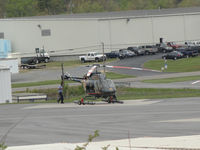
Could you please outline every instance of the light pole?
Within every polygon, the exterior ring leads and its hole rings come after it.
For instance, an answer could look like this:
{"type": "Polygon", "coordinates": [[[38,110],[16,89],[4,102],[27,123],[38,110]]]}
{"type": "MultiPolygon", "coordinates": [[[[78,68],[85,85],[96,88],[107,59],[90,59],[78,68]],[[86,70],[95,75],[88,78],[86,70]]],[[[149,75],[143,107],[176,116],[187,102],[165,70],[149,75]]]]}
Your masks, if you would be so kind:
{"type": "Polygon", "coordinates": [[[101,45],[102,44],[103,57],[103,63],[104,73],[105,75],[105,64],[104,51],[104,43],[102,41],[101,45]]]}

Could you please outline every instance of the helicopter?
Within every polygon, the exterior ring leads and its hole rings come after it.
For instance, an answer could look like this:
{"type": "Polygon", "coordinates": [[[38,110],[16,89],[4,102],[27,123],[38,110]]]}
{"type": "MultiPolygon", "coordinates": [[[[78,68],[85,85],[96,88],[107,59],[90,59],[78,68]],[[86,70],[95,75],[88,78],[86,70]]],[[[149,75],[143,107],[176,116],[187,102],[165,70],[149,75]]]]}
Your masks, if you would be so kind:
{"type": "Polygon", "coordinates": [[[160,71],[142,68],[130,67],[114,66],[95,64],[93,64],[87,73],[82,77],[76,77],[72,76],[68,73],[65,73],[64,76],[65,77],[61,76],[61,78],[65,80],[69,80],[77,82],[82,83],[83,86],[86,94],[85,98],[80,99],[82,100],[76,101],[74,102],[80,104],[78,105],[85,104],[94,104],[93,102],[91,103],[85,101],[84,99],[85,99],[90,96],[94,97],[95,99],[99,98],[103,98],[102,102],[103,101],[104,101],[108,103],[123,103],[123,101],[118,100],[116,96],[116,87],[114,83],[111,79],[107,79],[104,73],[103,73],[97,70],[101,67],[114,68],[119,69],[119,68],[123,69],[127,69],[142,70],[151,71],[160,72],[160,71]]]}

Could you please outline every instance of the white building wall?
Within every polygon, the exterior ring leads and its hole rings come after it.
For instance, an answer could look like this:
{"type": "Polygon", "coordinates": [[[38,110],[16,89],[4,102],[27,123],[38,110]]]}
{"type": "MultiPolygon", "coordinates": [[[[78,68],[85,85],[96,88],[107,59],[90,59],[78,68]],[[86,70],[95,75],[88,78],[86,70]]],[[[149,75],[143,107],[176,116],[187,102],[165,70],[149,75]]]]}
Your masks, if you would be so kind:
{"type": "Polygon", "coordinates": [[[185,28],[186,36],[186,40],[200,40],[200,31],[199,33],[200,27],[200,15],[186,15],[184,16],[185,20],[185,28]]]}
{"type": "Polygon", "coordinates": [[[11,84],[11,74],[9,69],[8,68],[0,67],[0,103],[8,103],[6,102],[12,103],[12,99],[11,84]]]}
{"type": "Polygon", "coordinates": [[[115,49],[121,48],[125,48],[132,45],[152,44],[158,43],[161,36],[166,41],[175,41],[196,40],[200,40],[200,34],[199,30],[200,22],[200,14],[184,14],[182,15],[174,15],[152,16],[130,17],[127,21],[126,17],[122,18],[88,19],[19,19],[15,20],[9,19],[0,21],[0,32],[4,32],[5,38],[11,40],[12,45],[14,52],[27,53],[35,54],[35,48],[40,48],[43,46],[48,51],[54,51],[57,53],[50,53],[50,55],[64,54],[85,53],[88,51],[94,51],[98,50],[101,51],[101,43],[104,42],[105,46],[105,51],[115,49]],[[51,29],[51,36],[41,36],[41,29],[51,29]],[[41,28],[38,27],[39,24],[41,28]]]}
{"type": "Polygon", "coordinates": [[[112,40],[112,44],[116,45],[118,44],[122,45],[125,44],[125,45],[133,43],[151,43],[152,41],[152,32],[151,19],[149,18],[140,18],[136,19],[130,19],[128,22],[127,19],[115,20],[113,20],[111,26],[112,40]]]}
{"type": "Polygon", "coordinates": [[[0,22],[0,32],[4,32],[5,38],[11,40],[12,46],[14,52],[27,53],[35,53],[35,48],[40,48],[43,46],[48,51],[58,51],[67,49],[71,49],[99,45],[99,35],[97,34],[99,29],[98,27],[97,20],[88,20],[84,21],[76,20],[51,20],[47,21],[37,20],[33,21],[27,20],[16,21],[16,20],[5,20],[0,22]],[[51,36],[41,36],[41,29],[51,29],[51,36]],[[40,24],[41,28],[38,27],[40,24]]]}
{"type": "Polygon", "coordinates": [[[116,49],[123,48],[126,46],[132,45],[134,44],[138,45],[139,42],[140,44],[147,43],[152,43],[152,29],[151,18],[140,18],[127,20],[125,17],[125,19],[107,20],[99,20],[99,23],[101,27],[100,34],[104,36],[101,36],[103,42],[107,44],[108,49],[116,49]]]}
{"type": "Polygon", "coordinates": [[[129,45],[133,45],[154,44],[159,43],[159,38],[164,38],[164,41],[169,41],[182,42],[186,41],[199,40],[200,42],[200,32],[198,32],[198,30],[200,23],[200,15],[194,14],[190,14],[186,15],[176,15],[156,16],[148,17],[134,18],[130,18],[128,21],[127,18],[121,19],[105,20],[101,20],[99,21],[101,25],[105,28],[106,23],[108,28],[100,31],[104,31],[110,33],[108,34],[104,33],[104,37],[102,36],[104,39],[106,35],[111,37],[105,39],[109,41],[110,42],[105,42],[110,44],[113,49],[116,47],[117,48],[128,47],[129,45]]]}
{"type": "Polygon", "coordinates": [[[154,17],[153,20],[154,39],[154,42],[158,42],[160,37],[164,38],[165,41],[182,41],[186,40],[185,37],[185,32],[184,25],[185,27],[184,21],[184,17],[182,16],[168,16],[164,17],[154,17]]]}

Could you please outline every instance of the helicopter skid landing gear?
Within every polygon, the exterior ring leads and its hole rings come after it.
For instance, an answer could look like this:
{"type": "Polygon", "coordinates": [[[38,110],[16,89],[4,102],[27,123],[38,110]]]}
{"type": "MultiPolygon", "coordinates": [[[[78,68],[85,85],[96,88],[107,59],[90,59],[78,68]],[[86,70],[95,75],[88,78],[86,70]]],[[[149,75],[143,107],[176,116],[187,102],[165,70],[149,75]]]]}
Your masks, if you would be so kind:
{"type": "Polygon", "coordinates": [[[94,105],[96,103],[89,101],[84,101],[84,99],[82,97],[81,100],[75,101],[73,102],[79,105],[83,105],[87,104],[90,105],[94,105]]]}
{"type": "Polygon", "coordinates": [[[117,97],[115,95],[113,96],[108,97],[108,99],[102,101],[104,101],[110,103],[118,103],[123,104],[123,101],[121,101],[117,100],[117,97]]]}

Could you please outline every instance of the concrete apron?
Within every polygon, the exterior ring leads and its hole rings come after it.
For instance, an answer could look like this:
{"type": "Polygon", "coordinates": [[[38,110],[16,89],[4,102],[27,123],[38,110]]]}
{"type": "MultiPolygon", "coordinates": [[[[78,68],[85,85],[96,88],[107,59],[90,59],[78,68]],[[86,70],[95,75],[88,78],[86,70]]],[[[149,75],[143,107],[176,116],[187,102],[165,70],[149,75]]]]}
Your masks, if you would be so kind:
{"type": "MultiPolygon", "coordinates": [[[[102,148],[108,146],[108,150],[115,150],[117,146],[120,150],[141,150],[145,149],[152,150],[170,150],[200,150],[200,135],[195,135],[193,136],[185,136],[177,137],[151,138],[153,137],[135,138],[130,139],[116,140],[108,141],[94,142],[90,143],[86,149],[89,150],[102,150],[102,148]]],[[[73,150],[78,146],[84,146],[82,145],[86,143],[57,143],[53,144],[49,144],[35,145],[23,146],[9,147],[5,150],[73,150]]]]}

